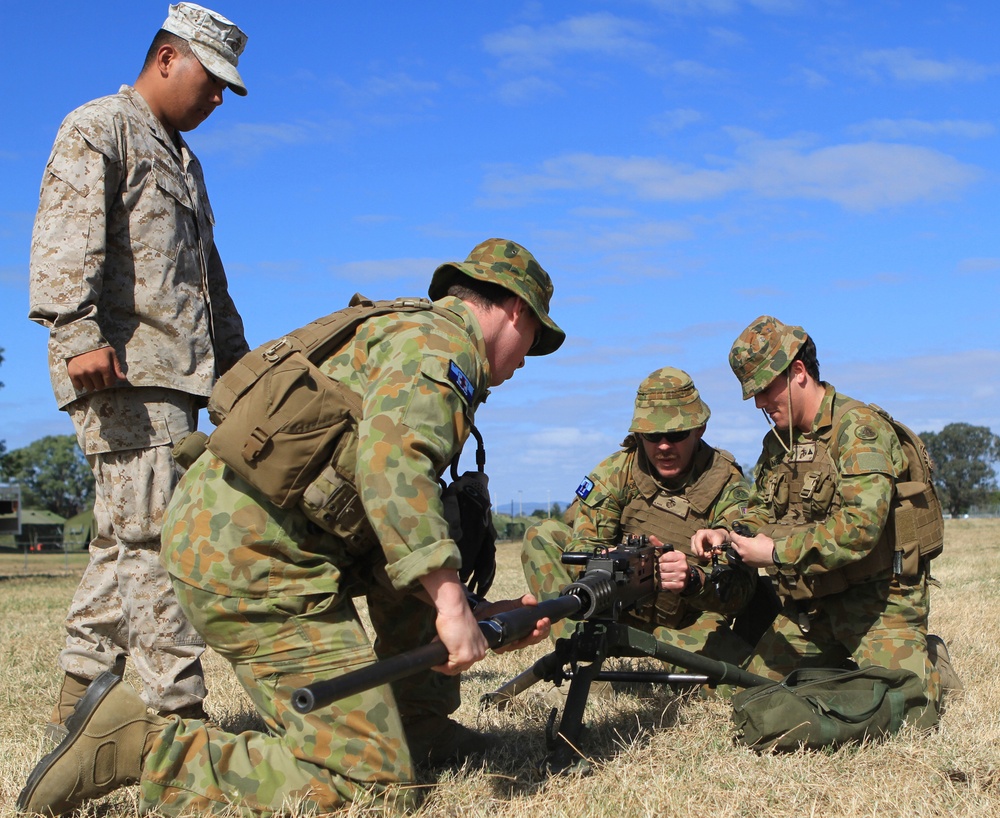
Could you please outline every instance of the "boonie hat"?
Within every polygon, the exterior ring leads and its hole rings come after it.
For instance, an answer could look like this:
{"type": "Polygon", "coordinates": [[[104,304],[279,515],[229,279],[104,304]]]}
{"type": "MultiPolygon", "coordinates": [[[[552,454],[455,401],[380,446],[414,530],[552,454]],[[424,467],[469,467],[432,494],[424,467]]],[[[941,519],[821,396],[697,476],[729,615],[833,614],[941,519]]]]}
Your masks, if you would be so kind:
{"type": "Polygon", "coordinates": [[[225,81],[233,92],[241,96],[247,96],[247,89],[237,69],[239,57],[246,45],[247,35],[228,19],[215,12],[193,3],[182,2],[169,6],[168,16],[161,28],[189,42],[192,51],[207,71],[225,81]]]}
{"type": "Polygon", "coordinates": [[[538,356],[554,352],[565,341],[565,333],[547,314],[554,290],[550,277],[527,249],[512,241],[493,237],[477,245],[464,262],[448,262],[439,266],[434,272],[428,292],[431,299],[436,300],[446,295],[448,288],[459,274],[475,279],[495,283],[525,300],[542,325],[541,337],[527,354],[538,356]]]}
{"type": "Polygon", "coordinates": [[[765,389],[780,374],[786,370],[809,337],[802,327],[785,324],[771,316],[760,316],[739,335],[731,347],[729,358],[730,366],[742,385],[743,400],[749,399],[765,389]]]}
{"type": "Polygon", "coordinates": [[[702,400],[689,375],[680,369],[665,367],[652,372],[641,382],[636,395],[633,419],[628,431],[644,434],[690,430],[699,428],[707,422],[711,413],[709,408],[702,400]]]}

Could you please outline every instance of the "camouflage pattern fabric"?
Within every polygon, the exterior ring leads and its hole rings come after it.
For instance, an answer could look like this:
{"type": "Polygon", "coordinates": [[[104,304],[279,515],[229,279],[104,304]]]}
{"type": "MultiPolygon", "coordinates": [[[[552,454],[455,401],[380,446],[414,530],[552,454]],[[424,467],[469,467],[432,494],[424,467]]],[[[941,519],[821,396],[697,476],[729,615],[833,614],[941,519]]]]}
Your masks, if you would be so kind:
{"type": "Polygon", "coordinates": [[[655,433],[696,429],[706,424],[711,414],[709,407],[701,400],[700,395],[689,375],[682,370],[668,367],[655,370],[642,381],[636,395],[632,422],[628,431],[638,433],[655,433]]]}
{"type": "Polygon", "coordinates": [[[554,290],[550,277],[530,252],[516,242],[493,238],[485,240],[475,247],[464,262],[448,262],[439,266],[433,276],[428,292],[432,300],[443,298],[456,277],[463,275],[478,280],[497,284],[517,295],[527,303],[541,323],[541,336],[527,355],[546,355],[558,349],[565,339],[565,333],[547,313],[554,290]]]}
{"type": "Polygon", "coordinates": [[[90,680],[130,657],[142,683],[142,697],[148,706],[159,712],[174,711],[199,703],[206,695],[200,659],[205,645],[178,605],[168,575],[160,563],[160,530],[165,509],[179,475],[171,454],[171,445],[195,428],[196,398],[166,389],[144,388],[127,390],[104,390],[70,404],[69,411],[81,446],[93,470],[96,482],[95,519],[96,538],[90,543],[90,559],[72,600],[66,620],[66,645],[58,657],[62,670],[90,680]]]}
{"type": "MultiPolygon", "coordinates": [[[[885,419],[864,405],[844,412],[838,428],[833,429],[834,401],[839,398],[833,387],[824,383],[825,394],[810,432],[795,431],[790,454],[769,432],[757,468],[757,476],[745,519],[752,531],[765,533],[775,541],[775,555],[783,571],[790,569],[804,577],[827,575],[850,568],[882,545],[896,478],[906,466],[898,439],[885,419]],[[798,492],[775,492],[771,475],[790,460],[829,442],[836,435],[836,489],[828,493],[826,514],[804,507],[798,492]]],[[[854,582],[844,591],[801,602],[786,600],[785,609],[759,643],[750,669],[780,679],[798,656],[811,664],[828,661],[835,666],[845,659],[892,668],[907,667],[924,679],[929,707],[936,707],[941,694],[938,676],[926,654],[928,603],[926,574],[919,576],[913,585],[901,585],[892,578],[891,568],[885,568],[864,580],[854,582]]]]}
{"type": "Polygon", "coordinates": [[[183,477],[168,510],[163,556],[181,602],[210,646],[228,658],[273,735],[246,732],[236,737],[186,721],[165,730],[146,760],[141,787],[145,805],[173,814],[196,810],[216,811],[234,801],[245,814],[268,815],[289,805],[326,812],[349,801],[390,800],[404,806],[413,804],[412,768],[402,720],[448,715],[459,706],[458,679],[429,671],[352,697],[303,717],[290,708],[291,690],[314,679],[326,678],[429,641],[435,633],[435,610],[412,595],[422,576],[439,568],[460,568],[459,548],[449,538],[437,479],[467,439],[475,407],[485,398],[490,377],[483,336],[475,317],[458,298],[438,302],[453,312],[453,320],[432,313],[380,316],[364,322],[350,341],[319,365],[325,373],[347,384],[362,397],[364,419],[359,426],[357,483],[367,513],[381,541],[381,548],[361,555],[348,550],[346,543],[310,524],[298,509],[280,510],[207,451],[183,477]],[[372,648],[350,600],[366,595],[377,640],[372,648]]]}
{"type": "MultiPolygon", "coordinates": [[[[810,433],[795,432],[791,455],[773,431],[764,436],[762,453],[757,463],[755,484],[745,520],[754,531],[762,531],[775,540],[776,555],[781,566],[793,566],[800,575],[823,574],[845,567],[866,557],[883,537],[895,480],[905,467],[902,449],[890,425],[873,410],[864,405],[845,413],[837,430],[832,428],[835,399],[839,398],[833,387],[825,384],[825,394],[810,433]],[[802,460],[834,435],[838,439],[835,484],[826,492],[823,507],[806,506],[796,492],[788,492],[772,484],[771,474],[797,456],[802,461],[792,465],[799,470],[815,468],[812,460],[802,460]]],[[[890,576],[887,570],[881,578],[890,576]]]]}
{"type": "Polygon", "coordinates": [[[741,383],[744,401],[762,391],[780,374],[785,371],[808,338],[802,327],[784,324],[771,316],[760,316],[745,329],[732,345],[729,357],[730,366],[741,383]]]}
{"type": "Polygon", "coordinates": [[[200,164],[179,135],[177,147],[139,93],[124,85],[117,94],[92,101],[68,115],[60,128],[44,174],[32,239],[30,263],[30,318],[49,328],[50,373],[58,407],[63,408],[80,396],[67,377],[66,359],[103,347],[113,347],[132,386],[160,386],[207,398],[216,377],[248,351],[241,320],[230,297],[224,271],[213,237],[214,220],[200,164]]]}
{"type": "Polygon", "coordinates": [[[49,328],[49,370],[58,407],[69,411],[97,481],[96,522],[99,534],[91,548],[91,562],[69,613],[67,649],[59,659],[64,669],[90,678],[129,651],[142,678],[146,703],[159,710],[192,704],[205,695],[199,665],[202,643],[180,612],[158,561],[161,515],[177,478],[169,447],[194,427],[197,408],[209,394],[217,375],[248,350],[213,238],[213,218],[200,165],[180,136],[176,145],[136,90],[124,85],[118,94],[92,101],[69,114],[60,127],[42,181],[30,257],[30,318],[49,328]],[[78,393],[68,377],[67,359],[105,346],[114,348],[128,382],[91,396],[78,393]]]}
{"type": "MultiPolygon", "coordinates": [[[[622,520],[633,517],[626,512],[633,504],[650,505],[665,494],[683,497],[685,488],[698,481],[712,448],[702,443],[685,485],[672,492],[662,491],[647,499],[636,484],[640,467],[635,446],[631,445],[605,459],[588,475],[589,494],[578,506],[573,529],[558,520],[547,520],[527,530],[522,547],[522,565],[529,588],[539,599],[552,598],[576,576],[560,562],[563,551],[592,551],[596,548],[616,546],[625,534],[649,534],[648,530],[634,530],[622,520]]],[[[725,606],[721,604],[712,587],[706,583],[701,592],[683,600],[692,610],[680,627],[663,627],[654,613],[652,621],[629,620],[628,624],[653,633],[660,641],[736,664],[742,664],[750,654],[750,647],[730,630],[728,616],[742,607],[753,591],[755,579],[750,572],[740,574],[733,600],[725,606]]],[[[714,503],[703,516],[690,509],[692,529],[727,525],[739,517],[748,495],[745,483],[734,468],[732,474],[714,503]]],[[[552,626],[552,639],[569,636],[578,623],[563,621],[552,626]]],[[[686,542],[679,549],[687,552],[690,548],[686,542]]]]}

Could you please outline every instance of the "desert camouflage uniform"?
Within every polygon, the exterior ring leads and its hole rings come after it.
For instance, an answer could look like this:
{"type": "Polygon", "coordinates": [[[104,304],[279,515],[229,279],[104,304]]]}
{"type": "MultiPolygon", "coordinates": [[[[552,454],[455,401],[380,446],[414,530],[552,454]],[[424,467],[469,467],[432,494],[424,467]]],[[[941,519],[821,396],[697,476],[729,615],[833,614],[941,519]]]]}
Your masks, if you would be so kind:
{"type": "Polygon", "coordinates": [[[905,457],[892,427],[876,412],[859,403],[843,411],[834,429],[835,408],[849,400],[824,383],[825,393],[812,428],[807,434],[796,430],[788,453],[787,432],[775,430],[765,437],[746,520],[751,529],[773,538],[779,568],[775,571],[785,608],[756,647],[750,671],[779,679],[798,666],[838,666],[850,658],[859,664],[910,669],[925,681],[929,703],[937,703],[940,693],[938,676],[927,656],[928,587],[925,571],[911,582],[902,582],[893,575],[886,526],[896,478],[906,469],[905,457]]]}
{"type": "MultiPolygon", "coordinates": [[[[630,435],[623,449],[602,461],[587,477],[576,492],[580,501],[572,530],[561,521],[549,520],[526,531],[521,560],[530,590],[540,599],[552,598],[574,578],[561,561],[563,551],[592,551],[597,547],[618,545],[625,534],[655,535],[690,556],[690,536],[702,527],[728,526],[739,517],[748,497],[746,483],[729,455],[701,442],[694,454],[691,469],[681,485],[669,488],[658,478],[635,437],[630,435]]],[[[750,654],[751,647],[729,629],[729,617],[743,608],[753,593],[756,578],[749,569],[741,568],[734,572],[735,581],[724,604],[707,580],[700,592],[684,598],[662,591],[654,606],[622,621],[651,632],[662,642],[740,665],[750,654]]],[[[564,621],[553,626],[552,638],[569,635],[578,625],[564,621]]]]}
{"type": "Polygon", "coordinates": [[[146,757],[141,785],[143,805],[173,812],[217,809],[232,800],[248,813],[268,814],[294,802],[300,809],[331,810],[350,800],[398,798],[401,805],[413,800],[413,792],[392,786],[412,781],[413,771],[401,721],[426,715],[446,715],[458,708],[458,679],[428,671],[393,685],[375,688],[303,716],[289,706],[293,689],[429,641],[435,636],[435,609],[405,592],[418,589],[420,578],[440,568],[460,568],[459,548],[449,537],[437,480],[468,437],[474,409],[486,398],[490,375],[484,339],[476,318],[460,299],[446,297],[436,302],[453,313],[454,321],[429,311],[367,319],[351,340],[319,366],[327,376],[346,384],[362,398],[363,416],[359,429],[357,482],[365,508],[383,547],[353,554],[342,541],[310,524],[298,509],[279,510],[208,451],[186,473],[171,503],[164,535],[164,559],[181,601],[210,646],[229,660],[271,732],[230,735],[192,721],[169,723],[146,757]],[[355,612],[352,597],[366,595],[377,639],[373,650],[355,612]]]}
{"type": "Polygon", "coordinates": [[[68,411],[98,484],[94,519],[98,533],[90,547],[91,559],[67,617],[67,644],[59,659],[64,671],[89,679],[132,656],[143,683],[146,703],[163,712],[197,704],[205,694],[199,663],[204,644],[180,612],[158,557],[163,510],[178,477],[169,448],[195,427],[197,410],[210,393],[215,377],[247,351],[242,324],[228,292],[224,271],[213,238],[213,218],[200,165],[179,135],[176,145],[136,90],[124,85],[119,93],[90,102],[70,114],[60,128],[43,179],[31,250],[30,318],[49,328],[50,374],[58,406],[68,411]],[[66,359],[110,345],[127,375],[127,384],[90,395],[77,393],[68,376],[66,359]]]}

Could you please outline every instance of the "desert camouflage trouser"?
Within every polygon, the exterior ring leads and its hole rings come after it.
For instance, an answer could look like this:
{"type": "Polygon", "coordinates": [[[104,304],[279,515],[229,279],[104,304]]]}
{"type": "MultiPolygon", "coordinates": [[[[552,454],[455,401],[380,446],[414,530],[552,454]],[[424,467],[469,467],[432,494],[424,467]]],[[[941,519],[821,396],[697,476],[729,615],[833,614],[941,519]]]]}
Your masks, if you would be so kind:
{"type": "MultiPolygon", "coordinates": [[[[524,573],[530,590],[540,600],[555,598],[561,589],[575,578],[561,561],[562,554],[572,543],[572,531],[568,526],[556,519],[549,519],[527,529],[523,542],[521,557],[524,573]]],[[[725,617],[717,613],[703,612],[696,615],[692,623],[676,629],[636,620],[625,623],[652,633],[660,642],[741,666],[751,654],[751,647],[742,639],[731,631],[725,617]]],[[[553,640],[571,635],[578,624],[568,619],[552,625],[551,636],[553,640]]],[[[678,669],[671,666],[667,670],[673,672],[678,669]]]]}
{"type": "Polygon", "coordinates": [[[342,673],[431,640],[435,634],[433,608],[380,582],[370,561],[348,555],[342,542],[309,524],[298,511],[275,508],[208,452],[195,462],[178,487],[165,523],[163,556],[181,603],[210,647],[228,660],[270,732],[231,734],[195,721],[172,720],[154,743],[144,765],[141,787],[143,807],[167,814],[222,811],[232,803],[242,815],[269,815],[282,812],[331,811],[350,801],[376,801],[400,808],[414,805],[413,772],[401,717],[448,714],[458,707],[458,679],[427,671],[388,686],[374,688],[303,715],[291,708],[291,693],[298,687],[342,673]],[[373,651],[351,597],[365,593],[378,640],[373,651]]]}
{"type": "Polygon", "coordinates": [[[163,388],[107,389],[74,402],[68,408],[80,445],[95,475],[94,538],[89,544],[90,560],[76,591],[66,618],[67,639],[58,661],[63,670],[92,680],[104,670],[120,670],[126,657],[131,659],[142,683],[145,704],[160,712],[177,710],[200,702],[206,694],[200,659],[205,645],[179,607],[169,578],[159,559],[161,522],[179,475],[171,454],[171,445],[195,428],[197,408],[193,397],[163,388]]]}
{"type": "Polygon", "coordinates": [[[929,706],[937,710],[941,695],[939,675],[928,657],[926,640],[929,603],[928,586],[924,575],[914,586],[887,580],[857,585],[841,593],[799,603],[787,599],[782,610],[757,644],[748,669],[752,672],[774,679],[781,679],[798,667],[842,667],[849,659],[861,666],[877,666],[909,669],[924,681],[929,706]]]}

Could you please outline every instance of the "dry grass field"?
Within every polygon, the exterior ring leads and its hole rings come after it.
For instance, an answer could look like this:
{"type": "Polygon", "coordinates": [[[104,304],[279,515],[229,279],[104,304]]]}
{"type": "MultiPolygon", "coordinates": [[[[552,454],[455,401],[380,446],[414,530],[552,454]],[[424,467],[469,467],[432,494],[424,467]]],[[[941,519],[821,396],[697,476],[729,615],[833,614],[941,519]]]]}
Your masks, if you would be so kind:
{"type": "MultiPolygon", "coordinates": [[[[542,816],[713,816],[815,816],[825,818],[872,816],[1000,816],[1000,522],[996,520],[947,521],[947,546],[933,569],[942,586],[933,592],[931,629],[945,638],[967,690],[951,698],[939,729],[927,736],[906,731],[886,742],[825,752],[760,755],[732,744],[728,705],[721,701],[679,699],[663,688],[647,688],[589,702],[583,751],[593,763],[593,773],[547,778],[538,772],[545,754],[544,725],[549,711],[540,696],[526,691],[508,711],[479,711],[478,697],[522,670],[544,652],[544,645],[504,656],[491,655],[465,676],[461,721],[501,735],[506,748],[484,766],[441,771],[423,781],[429,793],[417,816],[488,816],[492,818],[538,818],[542,816]]],[[[55,564],[51,576],[23,576],[16,561],[0,568],[0,818],[13,816],[13,802],[44,746],[42,731],[59,678],[54,661],[62,641],[61,622],[75,583],[75,574],[55,564]]],[[[224,663],[208,656],[211,693],[207,708],[225,727],[239,729],[254,724],[245,699],[224,663]]],[[[518,595],[523,584],[516,545],[501,545],[501,565],[493,597],[518,595]]],[[[129,818],[137,813],[136,793],[130,787],[91,805],[81,814],[106,818],[129,818]]]]}

